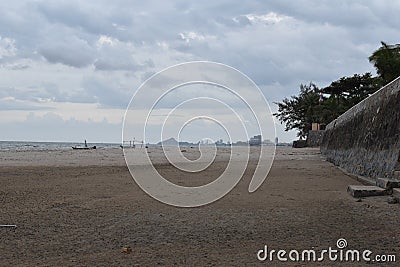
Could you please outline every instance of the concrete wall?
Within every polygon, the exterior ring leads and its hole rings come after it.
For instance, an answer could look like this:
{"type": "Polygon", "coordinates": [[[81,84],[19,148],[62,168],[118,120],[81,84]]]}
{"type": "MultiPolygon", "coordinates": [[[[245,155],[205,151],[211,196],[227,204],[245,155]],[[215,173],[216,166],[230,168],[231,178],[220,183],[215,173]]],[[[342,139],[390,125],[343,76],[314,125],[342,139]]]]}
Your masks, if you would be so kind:
{"type": "Polygon", "coordinates": [[[310,130],[307,137],[307,146],[310,147],[319,147],[321,144],[323,136],[325,131],[323,130],[310,130]]]}
{"type": "Polygon", "coordinates": [[[392,177],[399,174],[400,166],[399,158],[400,144],[400,77],[358,104],[354,106],[338,118],[327,125],[321,146],[321,152],[326,156],[328,160],[341,167],[351,173],[375,179],[378,177],[392,177]]]}

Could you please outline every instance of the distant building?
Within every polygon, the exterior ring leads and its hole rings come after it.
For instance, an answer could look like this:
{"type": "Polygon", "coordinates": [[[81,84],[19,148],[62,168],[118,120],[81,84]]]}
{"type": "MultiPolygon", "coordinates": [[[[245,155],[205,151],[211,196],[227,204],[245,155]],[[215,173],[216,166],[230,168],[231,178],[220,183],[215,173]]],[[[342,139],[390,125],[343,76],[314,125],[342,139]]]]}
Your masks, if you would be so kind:
{"type": "Polygon", "coordinates": [[[261,135],[257,135],[255,136],[250,138],[249,142],[250,146],[260,146],[262,142],[262,140],[261,135]]]}
{"type": "Polygon", "coordinates": [[[248,142],[240,141],[238,141],[232,144],[234,146],[248,146],[248,142]]]}
{"type": "Polygon", "coordinates": [[[275,143],[268,139],[267,139],[263,141],[262,144],[262,145],[267,146],[275,146],[275,143]]]}

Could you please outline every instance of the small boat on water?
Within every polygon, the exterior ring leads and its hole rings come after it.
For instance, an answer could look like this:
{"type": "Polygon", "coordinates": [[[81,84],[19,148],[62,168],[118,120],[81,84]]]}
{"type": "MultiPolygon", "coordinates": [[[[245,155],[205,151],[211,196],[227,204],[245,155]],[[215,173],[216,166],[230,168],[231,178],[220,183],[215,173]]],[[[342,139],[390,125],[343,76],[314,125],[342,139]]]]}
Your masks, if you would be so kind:
{"type": "Polygon", "coordinates": [[[89,147],[87,144],[87,142],[85,139],[85,143],[84,147],[76,146],[72,146],[72,149],[77,150],[87,150],[96,149],[96,146],[89,147]]]}
{"type": "Polygon", "coordinates": [[[140,148],[143,148],[144,143],[143,141],[139,141],[135,140],[135,137],[133,140],[129,141],[123,141],[123,142],[120,146],[120,148],[135,148],[140,145],[140,148]],[[134,143],[139,143],[137,144],[134,143]]]}

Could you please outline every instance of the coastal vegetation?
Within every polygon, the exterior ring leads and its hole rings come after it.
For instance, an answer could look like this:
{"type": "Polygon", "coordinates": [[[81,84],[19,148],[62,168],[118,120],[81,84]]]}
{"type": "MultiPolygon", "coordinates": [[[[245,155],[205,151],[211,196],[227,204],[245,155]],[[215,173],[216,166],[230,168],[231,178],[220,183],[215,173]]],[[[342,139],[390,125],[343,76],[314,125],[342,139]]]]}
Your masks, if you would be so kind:
{"type": "Polygon", "coordinates": [[[357,74],[347,77],[343,77],[333,82],[328,86],[320,88],[312,82],[308,84],[300,84],[299,90],[299,94],[288,98],[284,98],[281,102],[274,103],[278,105],[278,111],[274,114],[283,125],[284,123],[286,131],[293,130],[297,130],[300,139],[306,138],[311,129],[312,123],[318,123],[324,126],[335,119],[347,110],[375,92],[383,86],[400,76],[400,44],[391,45],[381,42],[381,47],[372,53],[369,60],[375,67],[377,75],[373,76],[371,73],[357,74]]]}

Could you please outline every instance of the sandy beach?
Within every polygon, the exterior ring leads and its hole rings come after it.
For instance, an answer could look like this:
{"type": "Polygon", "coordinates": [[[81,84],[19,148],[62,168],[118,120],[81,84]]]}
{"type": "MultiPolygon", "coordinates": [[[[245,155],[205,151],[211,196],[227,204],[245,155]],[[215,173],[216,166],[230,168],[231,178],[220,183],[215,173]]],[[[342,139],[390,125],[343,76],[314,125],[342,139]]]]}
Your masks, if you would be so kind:
{"type": "MultiPolygon", "coordinates": [[[[129,173],[121,149],[101,149],[86,151],[0,151],[0,197],[1,201],[0,224],[16,224],[16,228],[0,227],[0,266],[238,266],[308,266],[312,263],[259,262],[256,253],[266,245],[273,250],[310,249],[320,250],[335,246],[339,238],[347,239],[349,248],[363,250],[368,249],[377,254],[394,254],[400,257],[400,237],[398,230],[400,205],[391,205],[386,202],[386,197],[365,198],[359,203],[346,192],[347,185],[359,183],[323,159],[318,149],[311,148],[297,149],[278,147],[274,163],[267,179],[257,191],[250,194],[247,190],[256,163],[252,157],[244,176],[237,186],[225,197],[214,203],[198,208],[177,208],[163,204],[146,195],[136,184],[129,173]],[[127,246],[132,248],[132,253],[122,253],[121,249],[127,246]]],[[[184,175],[159,156],[156,148],[150,148],[157,170],[175,183],[185,185],[197,185],[206,183],[217,177],[227,163],[228,155],[221,152],[205,174],[184,175]]],[[[315,266],[365,266],[365,262],[326,262],[314,263],[315,266]]],[[[397,266],[386,263],[380,266],[397,266]]],[[[196,154],[195,150],[187,152],[196,154]]]]}

